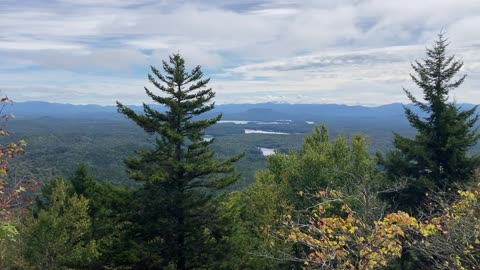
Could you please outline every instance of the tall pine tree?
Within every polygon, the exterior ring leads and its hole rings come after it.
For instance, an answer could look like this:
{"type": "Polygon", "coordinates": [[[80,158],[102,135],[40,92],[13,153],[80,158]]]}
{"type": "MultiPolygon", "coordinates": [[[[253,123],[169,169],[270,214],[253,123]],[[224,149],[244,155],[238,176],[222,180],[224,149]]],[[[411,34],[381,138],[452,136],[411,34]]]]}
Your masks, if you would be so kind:
{"type": "Polygon", "coordinates": [[[132,230],[128,236],[133,238],[133,248],[127,256],[136,269],[195,269],[208,264],[215,249],[215,243],[219,240],[218,229],[214,199],[218,191],[235,182],[238,178],[233,165],[241,156],[234,157],[220,161],[214,158],[214,153],[209,147],[214,141],[204,139],[206,129],[221,120],[221,114],[212,119],[199,119],[198,116],[213,109],[215,93],[207,85],[210,79],[202,79],[203,74],[199,65],[190,72],[186,71],[184,59],[177,53],[169,57],[169,62],[163,61],[164,75],[151,66],[152,75],[148,75],[149,81],[159,90],[161,96],[145,88],[147,95],[154,101],[162,106],[165,110],[158,110],[147,104],[143,104],[144,114],[138,114],[117,101],[118,110],[154,137],[152,149],[142,149],[137,152],[138,156],[125,161],[131,178],[143,183],[143,187],[137,194],[137,200],[133,203],[132,230]]]}
{"type": "Polygon", "coordinates": [[[477,143],[479,136],[476,125],[479,116],[475,114],[477,107],[462,111],[454,102],[449,101],[449,93],[460,86],[467,75],[457,76],[463,65],[463,61],[457,59],[454,55],[448,56],[446,52],[448,43],[441,32],[432,48],[426,50],[426,57],[420,61],[416,61],[411,65],[415,73],[410,75],[414,83],[423,90],[423,101],[419,100],[409,91],[404,89],[407,96],[420,113],[418,114],[410,107],[404,106],[406,116],[412,127],[418,131],[415,137],[411,139],[395,134],[393,144],[396,149],[388,153],[384,163],[386,170],[390,176],[396,179],[407,178],[408,187],[393,197],[400,208],[411,209],[422,204],[426,192],[430,189],[444,191],[454,187],[454,183],[464,183],[470,179],[474,170],[480,163],[479,156],[472,156],[468,154],[469,148],[477,143]]]}

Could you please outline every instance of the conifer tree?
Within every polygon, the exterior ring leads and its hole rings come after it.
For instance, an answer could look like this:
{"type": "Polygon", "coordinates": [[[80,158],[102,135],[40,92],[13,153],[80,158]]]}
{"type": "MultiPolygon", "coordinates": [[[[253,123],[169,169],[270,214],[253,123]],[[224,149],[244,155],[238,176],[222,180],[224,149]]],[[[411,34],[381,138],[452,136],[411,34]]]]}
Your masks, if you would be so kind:
{"type": "Polygon", "coordinates": [[[89,199],[89,197],[93,197],[93,195],[96,191],[97,187],[99,184],[97,180],[93,176],[89,174],[88,167],[86,163],[81,163],[79,167],[75,171],[72,177],[69,179],[72,184],[73,189],[77,194],[82,195],[89,199]]]}
{"type": "Polygon", "coordinates": [[[128,212],[130,201],[130,192],[127,188],[120,186],[114,186],[108,182],[100,183],[89,171],[87,164],[82,163],[76,170],[70,179],[72,192],[87,199],[88,201],[88,212],[91,222],[90,238],[96,241],[100,256],[95,265],[91,265],[97,269],[101,269],[100,265],[107,266],[114,265],[119,253],[117,249],[122,247],[122,243],[118,240],[122,234],[124,226],[129,226],[129,223],[124,220],[123,215],[128,212]]]}
{"type": "Polygon", "coordinates": [[[396,149],[388,153],[386,159],[382,161],[389,175],[395,179],[407,178],[407,187],[393,197],[400,208],[412,209],[422,203],[426,192],[430,189],[444,191],[454,187],[454,183],[461,183],[469,180],[476,167],[480,164],[479,156],[469,156],[468,151],[471,146],[475,145],[479,138],[476,127],[478,116],[475,114],[477,107],[465,110],[457,106],[455,102],[449,101],[449,93],[463,83],[467,75],[455,76],[460,72],[464,61],[456,59],[454,55],[448,56],[446,50],[448,46],[447,40],[441,32],[433,47],[426,50],[426,57],[421,61],[416,61],[411,65],[415,73],[410,75],[412,80],[423,92],[423,101],[419,100],[409,91],[404,89],[407,96],[420,113],[416,113],[412,108],[405,106],[405,114],[412,127],[416,129],[417,133],[413,139],[394,134],[393,144],[396,149]]]}
{"type": "Polygon", "coordinates": [[[25,231],[23,237],[25,242],[24,255],[31,267],[26,269],[90,269],[99,256],[98,248],[96,242],[90,238],[91,220],[88,214],[88,201],[85,197],[76,194],[70,195],[71,193],[67,184],[63,179],[58,178],[51,181],[51,189],[47,190],[48,193],[43,195],[48,197],[49,202],[48,207],[40,210],[36,218],[27,220],[25,231]]]}
{"type": "Polygon", "coordinates": [[[160,91],[159,95],[145,87],[146,94],[166,111],[158,110],[151,105],[143,104],[144,114],[139,114],[117,101],[118,110],[154,137],[152,149],[142,149],[137,152],[137,157],[129,158],[126,162],[130,177],[144,184],[136,198],[131,235],[133,239],[135,254],[129,254],[137,268],[146,269],[194,269],[208,264],[210,256],[218,237],[216,233],[216,208],[214,202],[216,192],[235,182],[239,177],[234,172],[233,162],[237,161],[241,156],[234,157],[220,161],[214,158],[214,153],[209,146],[214,142],[204,139],[206,129],[221,120],[221,115],[208,119],[200,119],[200,115],[213,109],[215,93],[207,85],[210,79],[202,79],[203,75],[200,65],[187,72],[184,59],[178,54],[173,54],[168,61],[163,61],[164,75],[152,65],[151,70],[153,74],[148,76],[150,82],[160,91]]]}

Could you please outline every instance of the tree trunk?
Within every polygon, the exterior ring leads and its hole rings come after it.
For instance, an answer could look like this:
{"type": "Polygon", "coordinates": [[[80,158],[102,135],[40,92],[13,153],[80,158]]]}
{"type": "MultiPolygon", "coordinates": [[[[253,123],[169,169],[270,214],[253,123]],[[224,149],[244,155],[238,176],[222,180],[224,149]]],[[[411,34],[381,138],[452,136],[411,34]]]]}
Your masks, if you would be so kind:
{"type": "Polygon", "coordinates": [[[180,210],[180,215],[178,220],[179,224],[179,231],[177,241],[178,246],[177,255],[178,259],[177,268],[179,270],[186,270],[185,245],[184,222],[183,209],[180,210]]]}

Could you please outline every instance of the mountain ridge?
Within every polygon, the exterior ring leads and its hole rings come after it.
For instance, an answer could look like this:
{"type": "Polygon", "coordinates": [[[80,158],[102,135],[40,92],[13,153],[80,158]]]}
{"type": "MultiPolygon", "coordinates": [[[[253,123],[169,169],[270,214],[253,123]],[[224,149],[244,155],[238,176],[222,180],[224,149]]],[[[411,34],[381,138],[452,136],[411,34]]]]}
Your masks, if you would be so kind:
{"type": "MultiPolygon", "coordinates": [[[[214,110],[207,113],[204,117],[210,117],[215,114],[223,113],[223,120],[276,120],[285,119],[303,121],[311,121],[319,118],[351,119],[355,118],[376,119],[388,119],[392,120],[397,118],[404,117],[404,105],[400,103],[394,103],[377,106],[348,105],[342,104],[301,104],[279,103],[258,103],[254,104],[225,104],[217,105],[214,110]]],[[[33,119],[42,117],[63,118],[71,118],[120,119],[125,118],[117,112],[116,106],[112,105],[97,105],[93,104],[79,105],[64,103],[53,103],[42,101],[27,101],[25,102],[16,102],[7,106],[5,112],[11,112],[19,118],[26,118],[33,119]]],[[[465,109],[472,108],[477,105],[466,103],[459,103],[458,105],[465,109]]],[[[128,105],[134,110],[140,112],[142,111],[142,106],[136,105],[128,105]]],[[[412,108],[417,112],[420,112],[411,103],[405,106],[412,108]]],[[[156,110],[163,110],[162,106],[152,105],[156,110]]]]}

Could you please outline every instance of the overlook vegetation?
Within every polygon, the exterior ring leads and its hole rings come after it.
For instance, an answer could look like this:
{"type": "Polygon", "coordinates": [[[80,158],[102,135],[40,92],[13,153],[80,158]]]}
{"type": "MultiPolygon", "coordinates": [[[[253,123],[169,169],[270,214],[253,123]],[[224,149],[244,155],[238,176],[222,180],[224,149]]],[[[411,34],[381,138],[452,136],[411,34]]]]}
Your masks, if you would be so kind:
{"type": "MultiPolygon", "coordinates": [[[[432,48],[428,48],[424,60],[413,62],[411,78],[423,92],[423,98],[416,97],[408,90],[404,90],[414,106],[404,106],[405,119],[395,128],[384,117],[372,118],[362,123],[384,123],[381,129],[363,125],[341,117],[325,122],[329,125],[317,125],[319,119],[278,119],[271,111],[254,109],[242,115],[244,123],[220,122],[223,116],[215,110],[214,94],[199,65],[188,72],[181,54],[172,54],[159,70],[152,66],[148,77],[150,85],[144,89],[149,99],[140,108],[124,105],[121,99],[117,102],[118,115],[100,120],[94,116],[58,119],[47,117],[18,119],[0,128],[0,269],[365,269],[480,269],[480,158],[478,154],[478,118],[476,106],[464,109],[449,99],[450,92],[460,87],[466,77],[460,74],[463,62],[447,54],[447,40],[440,34],[432,48]],[[264,123],[249,118],[255,113],[265,114],[264,123]],[[275,148],[274,154],[264,157],[260,148],[275,148]],[[6,128],[17,131],[12,135],[6,128]]],[[[238,111],[230,111],[228,120],[241,120],[238,111]]],[[[3,98],[2,105],[11,101],[3,98]]]]}

